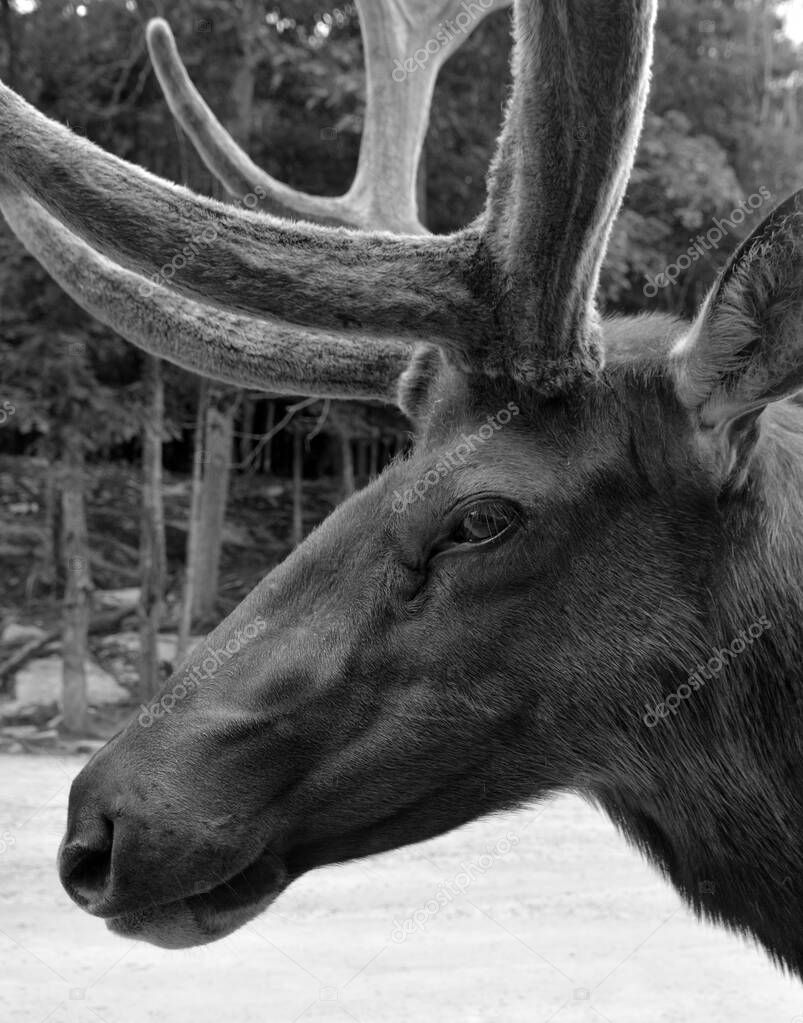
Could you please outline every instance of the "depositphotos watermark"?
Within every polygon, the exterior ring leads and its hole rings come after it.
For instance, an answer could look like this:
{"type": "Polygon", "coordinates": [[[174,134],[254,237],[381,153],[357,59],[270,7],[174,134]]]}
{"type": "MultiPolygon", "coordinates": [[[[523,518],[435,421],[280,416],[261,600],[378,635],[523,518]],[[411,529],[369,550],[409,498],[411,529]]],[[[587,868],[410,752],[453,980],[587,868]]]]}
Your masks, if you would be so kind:
{"type": "MultiPolygon", "coordinates": [[[[178,271],[184,268],[196,258],[204,246],[209,246],[217,240],[221,227],[221,222],[210,220],[203,228],[192,235],[190,243],[175,253],[169,263],[164,264],[150,281],[143,281],[139,286],[140,297],[147,298],[152,295],[155,287],[168,285],[178,271]]],[[[258,185],[254,190],[238,200],[238,204],[243,205],[249,210],[254,210],[261,199],[267,196],[265,189],[258,185]]]]}
{"type": "Polygon", "coordinates": [[[424,67],[431,57],[450,44],[458,35],[467,33],[472,25],[485,16],[494,4],[494,0],[463,0],[461,5],[463,9],[452,19],[447,19],[439,24],[437,30],[431,38],[410,57],[403,61],[397,58],[394,62],[393,80],[400,83],[416,70],[424,67]]]}
{"type": "Polygon", "coordinates": [[[462,869],[455,877],[441,884],[432,898],[402,921],[394,920],[394,926],[391,936],[394,942],[401,943],[417,930],[423,931],[429,922],[458,895],[466,891],[476,879],[493,866],[494,862],[511,851],[519,842],[518,836],[509,831],[493,848],[468,864],[461,864],[462,869]]]}
{"type": "Polygon", "coordinates": [[[267,628],[267,621],[258,615],[253,622],[236,631],[234,636],[222,648],[215,650],[205,647],[205,658],[182,675],[182,681],[173,686],[171,690],[149,705],[142,704],[138,722],[144,728],[150,727],[154,721],[172,712],[176,704],[195,691],[199,682],[211,679],[221,666],[267,628]]]}
{"type": "Polygon", "coordinates": [[[746,216],[754,212],[767,201],[773,198],[772,194],[765,186],[761,186],[758,192],[752,194],[734,209],[729,218],[713,219],[714,226],[704,234],[698,234],[692,241],[692,245],[662,272],[653,277],[648,274],[646,283],[643,288],[643,294],[648,298],[654,298],[659,289],[672,285],[676,282],[681,272],[687,269],[708,251],[717,248],[721,240],[738,226],[744,222],[746,216]]]}
{"type": "Polygon", "coordinates": [[[688,681],[680,686],[662,702],[651,708],[645,703],[647,712],[643,717],[644,724],[649,728],[655,727],[659,722],[670,714],[675,715],[682,700],[688,699],[692,692],[699,690],[705,683],[721,672],[728,662],[727,658],[736,658],[772,625],[764,614],[758,620],[750,625],[747,630],[741,630],[738,637],[731,642],[729,647],[716,650],[705,666],[698,664],[695,671],[689,673],[688,681]]]}
{"type": "Polygon", "coordinates": [[[505,409],[500,410],[493,416],[487,416],[486,423],[481,426],[476,433],[461,436],[461,442],[452,450],[446,453],[436,462],[435,467],[426,473],[402,493],[398,489],[394,491],[394,499],[391,506],[395,513],[400,514],[407,507],[423,497],[429,488],[435,485],[451,471],[459,466],[464,464],[469,453],[475,451],[477,445],[487,442],[497,430],[509,423],[512,417],[519,414],[520,410],[516,403],[510,402],[505,409]]]}

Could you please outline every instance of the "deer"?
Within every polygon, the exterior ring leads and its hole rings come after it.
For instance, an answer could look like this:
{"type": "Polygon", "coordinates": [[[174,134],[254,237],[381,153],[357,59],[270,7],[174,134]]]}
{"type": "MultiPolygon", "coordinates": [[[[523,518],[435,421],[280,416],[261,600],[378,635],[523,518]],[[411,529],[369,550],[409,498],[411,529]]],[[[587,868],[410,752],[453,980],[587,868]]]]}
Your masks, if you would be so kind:
{"type": "Polygon", "coordinates": [[[483,816],[572,791],[593,802],[656,867],[696,913],[758,942],[780,967],[803,976],[803,403],[803,190],[782,201],[734,251],[692,321],[659,312],[626,317],[603,314],[596,295],[600,268],[632,167],[649,86],[656,0],[514,0],[512,82],[481,216],[453,234],[430,235],[418,221],[414,184],[436,71],[463,38],[440,30],[460,12],[489,13],[490,3],[357,0],[366,54],[366,125],[355,184],[345,196],[325,199],[297,193],[255,166],[226,133],[190,82],[164,21],[149,25],[150,52],[172,112],[236,201],[229,205],[198,195],[103,151],[0,87],[0,205],[11,227],[57,281],[86,309],[151,354],[217,380],[276,393],[379,401],[398,406],[412,422],[413,449],[340,506],[252,591],[175,672],[159,699],[94,755],[73,782],[58,871],[70,897],[115,933],[175,949],[212,942],[249,922],[306,872],[432,838],[483,816]]]}

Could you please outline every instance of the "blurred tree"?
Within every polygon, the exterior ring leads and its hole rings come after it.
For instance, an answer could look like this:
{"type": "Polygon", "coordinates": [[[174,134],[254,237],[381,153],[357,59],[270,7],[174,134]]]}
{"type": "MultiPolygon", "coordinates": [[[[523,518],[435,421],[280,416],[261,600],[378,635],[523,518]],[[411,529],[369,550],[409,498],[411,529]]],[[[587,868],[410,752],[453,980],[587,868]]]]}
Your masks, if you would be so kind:
{"type": "MultiPolygon", "coordinates": [[[[4,388],[15,408],[16,428],[23,434],[32,434],[53,465],[53,471],[60,498],[60,544],[64,584],[62,645],[63,663],[63,728],[70,733],[85,732],[88,723],[85,669],[92,586],[90,545],[86,521],[86,457],[103,447],[135,436],[138,430],[136,412],[121,399],[120,389],[108,386],[100,380],[84,335],[54,329],[49,333],[24,325],[17,340],[0,342],[0,373],[4,388]]],[[[47,557],[52,556],[55,544],[47,537],[44,547],[47,557]]]]}
{"type": "Polygon", "coordinates": [[[685,315],[692,314],[732,250],[783,197],[801,186],[803,139],[798,129],[803,111],[803,51],[783,34],[776,0],[675,0],[659,7],[651,97],[644,130],[622,215],[616,224],[602,282],[602,294],[609,305],[628,311],[657,306],[685,315]],[[695,238],[731,216],[743,199],[760,194],[762,201],[713,247],[693,255],[695,238]],[[691,266],[682,270],[678,283],[655,294],[645,284],[691,250],[691,266]]]}
{"type": "Polygon", "coordinates": [[[161,360],[146,355],[143,381],[145,396],[144,420],[142,424],[143,473],[140,540],[140,592],[138,608],[140,649],[137,699],[145,702],[159,690],[162,681],[158,641],[158,635],[163,616],[167,574],[166,540],[162,489],[163,441],[165,424],[164,405],[164,384],[161,360]]]}

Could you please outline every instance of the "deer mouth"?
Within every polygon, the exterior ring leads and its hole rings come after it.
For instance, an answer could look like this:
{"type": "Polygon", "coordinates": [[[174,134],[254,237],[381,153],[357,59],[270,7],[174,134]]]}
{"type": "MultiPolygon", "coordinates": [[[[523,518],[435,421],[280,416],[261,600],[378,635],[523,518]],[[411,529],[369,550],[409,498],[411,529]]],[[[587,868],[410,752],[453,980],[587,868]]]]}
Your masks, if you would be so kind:
{"type": "Polygon", "coordinates": [[[268,908],[287,887],[291,880],[283,861],[270,850],[266,850],[246,868],[206,890],[176,900],[106,918],[107,928],[114,933],[130,939],[139,939],[164,948],[185,948],[213,942],[231,933],[268,908]]]}

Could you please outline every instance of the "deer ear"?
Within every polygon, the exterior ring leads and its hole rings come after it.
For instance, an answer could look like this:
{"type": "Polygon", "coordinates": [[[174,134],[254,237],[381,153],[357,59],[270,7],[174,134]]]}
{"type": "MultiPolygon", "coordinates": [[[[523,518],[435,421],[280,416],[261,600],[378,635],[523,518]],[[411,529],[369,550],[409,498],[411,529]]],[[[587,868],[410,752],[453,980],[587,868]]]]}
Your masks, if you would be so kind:
{"type": "Polygon", "coordinates": [[[778,207],[738,248],[724,269],[691,330],[672,353],[678,390],[682,403],[697,415],[700,430],[713,455],[723,482],[741,482],[758,434],[758,418],[769,403],[785,398],[803,387],[803,188],[778,207]]]}
{"type": "Polygon", "coordinates": [[[437,380],[443,367],[443,361],[440,350],[432,345],[421,344],[416,347],[411,363],[399,379],[397,398],[397,402],[403,413],[417,426],[430,410],[432,387],[437,380]]]}

